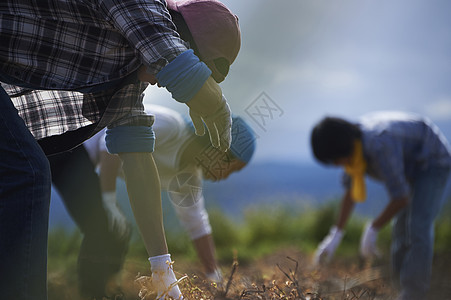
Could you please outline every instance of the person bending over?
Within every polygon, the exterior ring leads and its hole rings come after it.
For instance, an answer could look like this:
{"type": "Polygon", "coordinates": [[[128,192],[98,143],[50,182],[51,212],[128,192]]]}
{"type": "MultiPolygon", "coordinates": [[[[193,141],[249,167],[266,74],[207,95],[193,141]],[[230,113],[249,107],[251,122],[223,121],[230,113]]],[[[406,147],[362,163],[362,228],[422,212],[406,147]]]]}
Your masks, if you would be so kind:
{"type": "Polygon", "coordinates": [[[391,200],[377,217],[365,227],[360,244],[360,252],[363,257],[370,258],[380,254],[376,246],[377,235],[381,228],[393,219],[391,254],[391,263],[394,282],[400,291],[398,299],[407,300],[424,299],[430,286],[431,268],[433,256],[434,222],[443,204],[443,193],[449,176],[451,165],[451,155],[449,145],[442,133],[429,119],[413,114],[401,112],[377,112],[360,117],[360,121],[355,123],[336,117],[326,117],[315,125],[311,133],[311,148],[316,159],[323,164],[344,168],[346,190],[342,199],[340,214],[336,225],[331,228],[327,237],[321,242],[315,254],[315,264],[330,260],[343,237],[345,225],[351,214],[356,202],[365,201],[366,192],[364,175],[368,175],[384,183],[391,200]]]}
{"type": "MultiPolygon", "coordinates": [[[[255,150],[256,144],[256,136],[246,121],[240,117],[233,117],[232,130],[232,141],[230,150],[224,153],[212,147],[207,137],[195,135],[193,125],[175,111],[161,106],[153,105],[148,105],[145,110],[155,116],[156,120],[153,126],[156,136],[156,147],[153,155],[158,169],[162,189],[167,191],[173,207],[182,226],[189,234],[194,244],[196,251],[205,271],[206,278],[219,284],[222,280],[221,272],[217,265],[211,227],[206,209],[202,188],[204,179],[216,182],[225,179],[232,173],[240,170],[248,164],[255,150]]],[[[106,202],[116,203],[116,178],[120,172],[120,161],[118,157],[107,152],[104,133],[100,132],[83,144],[98,168],[103,189],[103,196],[106,202]]]]}
{"type": "MultiPolygon", "coordinates": [[[[0,266],[0,289],[5,299],[47,300],[46,278],[48,215],[51,182],[50,169],[46,156],[72,149],[105,127],[109,128],[108,148],[110,152],[118,153],[122,161],[132,208],[148,253],[153,275],[159,278],[158,293],[161,298],[176,278],[166,262],[170,261],[161,218],[161,206],[159,177],[152,157],[153,145],[152,116],[146,115],[142,103],[142,93],[149,83],[165,87],[176,100],[187,105],[198,134],[202,135],[208,126],[212,144],[224,152],[230,147],[231,112],[218,84],[227,75],[228,67],[236,58],[240,45],[240,35],[237,17],[218,1],[168,1],[150,0],[102,1],[46,0],[38,2],[6,0],[0,4],[0,81],[21,88],[10,93],[0,88],[0,137],[1,176],[0,201],[0,256],[5,257],[0,266]],[[177,30],[167,7],[181,15],[194,39],[199,51],[196,55],[177,30]],[[49,90],[50,97],[36,98],[32,95],[34,90],[49,90]],[[53,91],[66,91],[53,98],[53,91]],[[12,99],[18,100],[13,107],[12,99]],[[147,166],[141,169],[136,166],[147,166]]],[[[177,286],[173,286],[168,295],[178,298],[182,296],[177,286]]]]}

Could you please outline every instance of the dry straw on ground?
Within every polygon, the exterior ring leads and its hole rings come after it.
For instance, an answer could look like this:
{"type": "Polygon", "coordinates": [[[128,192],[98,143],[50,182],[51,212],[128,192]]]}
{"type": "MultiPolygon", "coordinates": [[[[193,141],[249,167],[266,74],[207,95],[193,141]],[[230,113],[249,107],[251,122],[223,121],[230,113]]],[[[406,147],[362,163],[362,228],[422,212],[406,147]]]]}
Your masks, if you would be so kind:
{"type": "MultiPolygon", "coordinates": [[[[195,275],[191,276],[179,274],[179,285],[186,300],[211,299],[279,299],[321,300],[332,299],[343,300],[366,299],[390,299],[391,290],[385,285],[385,281],[382,275],[384,271],[380,268],[368,268],[357,273],[352,277],[344,277],[340,280],[339,278],[342,274],[328,270],[314,270],[307,266],[304,260],[288,256],[268,259],[265,263],[258,266],[244,266],[242,271],[236,259],[226,275],[222,284],[211,283],[195,275]],[[281,260],[271,267],[270,264],[276,259],[281,260]]],[[[155,294],[151,293],[151,278],[146,276],[139,276],[136,281],[139,286],[141,300],[155,299],[155,294]]]]}

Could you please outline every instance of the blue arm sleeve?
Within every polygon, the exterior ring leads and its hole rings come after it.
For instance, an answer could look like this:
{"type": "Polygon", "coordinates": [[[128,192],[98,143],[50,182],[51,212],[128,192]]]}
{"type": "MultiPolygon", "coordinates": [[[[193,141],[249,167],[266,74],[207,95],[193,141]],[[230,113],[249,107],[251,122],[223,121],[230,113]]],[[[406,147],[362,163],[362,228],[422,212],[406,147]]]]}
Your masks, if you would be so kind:
{"type": "Polygon", "coordinates": [[[167,65],[159,72],[155,75],[159,84],[167,89],[172,95],[172,96],[176,101],[184,103],[188,102],[200,89],[211,74],[211,71],[205,63],[201,62],[197,56],[194,53],[192,49],[190,49],[181,54],[167,65]]]}
{"type": "Polygon", "coordinates": [[[107,130],[105,139],[106,145],[108,152],[112,154],[116,154],[126,152],[154,152],[155,137],[154,132],[151,127],[147,126],[119,126],[107,130]]]}

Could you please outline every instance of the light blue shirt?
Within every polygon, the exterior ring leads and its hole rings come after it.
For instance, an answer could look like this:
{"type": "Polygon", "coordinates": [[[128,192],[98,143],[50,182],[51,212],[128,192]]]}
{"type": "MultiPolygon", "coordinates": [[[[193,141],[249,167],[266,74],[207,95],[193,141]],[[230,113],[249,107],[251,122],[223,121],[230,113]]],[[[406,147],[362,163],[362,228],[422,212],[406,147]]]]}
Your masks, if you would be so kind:
{"type": "Polygon", "coordinates": [[[375,112],[361,117],[358,123],[362,131],[362,140],[364,156],[367,162],[367,174],[375,179],[383,182],[391,198],[408,196],[410,192],[409,186],[417,172],[430,168],[451,167],[451,150],[447,141],[436,125],[426,118],[413,114],[398,112],[375,112]]]}

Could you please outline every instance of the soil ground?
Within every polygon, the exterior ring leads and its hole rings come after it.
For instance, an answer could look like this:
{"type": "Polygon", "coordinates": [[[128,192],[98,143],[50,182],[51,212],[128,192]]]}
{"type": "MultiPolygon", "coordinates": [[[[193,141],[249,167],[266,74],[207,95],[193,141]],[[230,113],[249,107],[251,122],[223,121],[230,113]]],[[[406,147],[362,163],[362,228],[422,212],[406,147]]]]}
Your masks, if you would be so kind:
{"type": "MultiPolygon", "coordinates": [[[[186,276],[179,284],[186,300],[197,299],[283,299],[336,300],[361,299],[385,300],[396,299],[396,294],[389,281],[387,264],[377,265],[364,264],[353,259],[337,259],[325,268],[316,270],[311,267],[310,258],[297,250],[285,248],[263,257],[252,263],[240,264],[239,259],[229,265],[222,266],[224,277],[224,282],[221,286],[212,284],[202,279],[200,266],[195,263],[186,261],[176,261],[174,266],[178,278],[186,276]]],[[[145,297],[145,291],[148,286],[149,270],[148,262],[139,262],[128,259],[125,264],[121,275],[122,283],[122,290],[128,300],[152,299],[154,295],[149,294],[145,297]]],[[[428,299],[451,299],[451,255],[446,254],[436,256],[433,268],[431,291],[428,299]]],[[[78,295],[74,276],[60,271],[49,273],[49,300],[82,300],[78,295]]]]}

